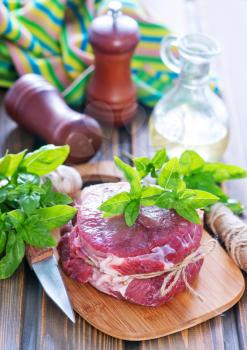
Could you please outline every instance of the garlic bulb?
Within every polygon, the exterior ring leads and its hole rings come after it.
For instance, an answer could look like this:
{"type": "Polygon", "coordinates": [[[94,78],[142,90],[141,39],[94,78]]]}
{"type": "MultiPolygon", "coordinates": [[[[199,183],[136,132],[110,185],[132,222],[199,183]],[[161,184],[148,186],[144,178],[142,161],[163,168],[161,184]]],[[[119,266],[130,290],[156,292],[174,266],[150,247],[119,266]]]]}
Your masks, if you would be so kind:
{"type": "Polygon", "coordinates": [[[72,198],[77,196],[82,187],[82,180],[80,175],[78,171],[71,167],[70,166],[60,165],[56,170],[45,176],[47,177],[51,180],[54,190],[58,192],[62,192],[71,196],[72,198]]]}

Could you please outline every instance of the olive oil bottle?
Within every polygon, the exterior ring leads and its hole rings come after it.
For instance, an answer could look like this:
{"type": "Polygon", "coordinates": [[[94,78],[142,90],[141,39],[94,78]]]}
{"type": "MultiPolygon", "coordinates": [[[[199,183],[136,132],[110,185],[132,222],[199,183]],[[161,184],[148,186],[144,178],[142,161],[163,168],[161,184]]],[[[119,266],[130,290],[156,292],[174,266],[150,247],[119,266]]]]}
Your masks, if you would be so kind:
{"type": "Polygon", "coordinates": [[[213,40],[201,34],[190,34],[179,39],[177,36],[169,36],[164,38],[161,45],[161,56],[165,64],[172,70],[179,73],[179,78],[176,86],[158,102],[154,109],[150,119],[149,126],[150,144],[155,149],[165,147],[170,156],[179,156],[185,149],[192,149],[196,151],[204,158],[209,161],[216,161],[220,159],[228,143],[228,117],[226,108],[223,101],[209,86],[209,72],[211,59],[220,52],[219,47],[213,40]],[[171,47],[177,47],[178,55],[175,55],[171,47]]]}

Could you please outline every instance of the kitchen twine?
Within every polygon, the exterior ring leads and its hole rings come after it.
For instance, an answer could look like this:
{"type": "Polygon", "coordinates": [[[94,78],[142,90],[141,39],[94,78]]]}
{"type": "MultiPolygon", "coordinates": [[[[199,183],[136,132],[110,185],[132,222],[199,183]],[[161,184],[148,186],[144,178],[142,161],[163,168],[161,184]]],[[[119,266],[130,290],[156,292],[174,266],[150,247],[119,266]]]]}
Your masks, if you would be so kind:
{"type": "MultiPolygon", "coordinates": [[[[185,258],[183,261],[165,270],[155,272],[151,273],[135,274],[127,276],[136,279],[146,279],[156,277],[168,273],[164,280],[160,290],[161,296],[163,297],[169,293],[173,288],[181,277],[186,287],[191,293],[193,295],[197,297],[202,301],[204,301],[203,297],[197,292],[193,289],[188,281],[186,274],[186,268],[191,264],[199,261],[213,251],[215,247],[217,242],[214,238],[201,245],[198,249],[187,256],[185,258]]],[[[95,261],[89,257],[85,260],[92,266],[97,267],[95,261]]]]}
{"type": "Polygon", "coordinates": [[[207,223],[215,235],[223,241],[227,250],[229,254],[237,265],[242,269],[247,272],[247,226],[240,218],[233,214],[231,210],[221,203],[217,203],[212,206],[210,212],[206,215],[207,223]]]}

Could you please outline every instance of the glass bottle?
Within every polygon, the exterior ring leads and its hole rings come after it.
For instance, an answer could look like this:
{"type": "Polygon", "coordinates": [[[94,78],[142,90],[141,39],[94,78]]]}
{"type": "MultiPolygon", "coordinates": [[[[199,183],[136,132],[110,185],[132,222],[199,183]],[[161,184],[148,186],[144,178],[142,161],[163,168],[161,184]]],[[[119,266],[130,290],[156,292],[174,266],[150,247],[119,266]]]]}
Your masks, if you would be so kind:
{"type": "Polygon", "coordinates": [[[156,149],[165,147],[170,156],[179,156],[184,150],[189,149],[195,150],[205,159],[209,161],[216,161],[221,157],[227,145],[228,139],[228,117],[226,108],[223,101],[209,86],[209,79],[210,63],[212,58],[220,53],[219,47],[215,41],[208,37],[201,34],[189,34],[180,38],[176,36],[169,36],[164,38],[161,44],[161,57],[164,63],[173,71],[179,74],[178,84],[158,102],[154,109],[149,122],[149,132],[151,145],[156,149]],[[177,50],[178,54],[173,51],[174,46],[177,50]]]}

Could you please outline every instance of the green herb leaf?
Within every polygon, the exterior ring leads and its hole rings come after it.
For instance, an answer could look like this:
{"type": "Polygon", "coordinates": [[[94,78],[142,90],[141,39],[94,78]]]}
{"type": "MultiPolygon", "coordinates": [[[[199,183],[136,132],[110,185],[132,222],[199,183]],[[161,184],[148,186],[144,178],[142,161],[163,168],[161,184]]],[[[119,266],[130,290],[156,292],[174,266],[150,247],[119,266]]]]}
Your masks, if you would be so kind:
{"type": "Polygon", "coordinates": [[[26,152],[26,150],[23,151],[17,154],[7,154],[2,158],[0,160],[0,174],[5,176],[8,177],[12,176],[17,170],[26,152]]]}
{"type": "Polygon", "coordinates": [[[164,191],[165,190],[157,186],[146,186],[148,187],[143,187],[141,195],[141,204],[145,206],[150,206],[155,205],[157,200],[164,191]]]}
{"type": "Polygon", "coordinates": [[[19,173],[17,177],[17,184],[21,185],[22,184],[28,184],[26,183],[38,185],[40,184],[40,177],[34,174],[24,173],[19,173]]]}
{"type": "Polygon", "coordinates": [[[99,210],[105,212],[104,217],[109,217],[113,215],[122,214],[124,213],[125,208],[129,202],[130,202],[131,198],[128,192],[122,192],[115,195],[100,205],[99,210]]]}
{"type": "Polygon", "coordinates": [[[179,198],[177,193],[172,191],[171,192],[167,191],[160,195],[156,201],[156,205],[161,208],[169,209],[176,208],[176,204],[179,198]]]}
{"type": "Polygon", "coordinates": [[[0,255],[4,250],[6,245],[7,237],[6,232],[2,230],[0,232],[0,255]]]}
{"type": "Polygon", "coordinates": [[[238,201],[234,199],[230,198],[228,198],[224,204],[237,215],[238,215],[242,214],[244,210],[244,206],[238,201]]]}
{"type": "Polygon", "coordinates": [[[124,215],[126,224],[130,227],[134,224],[139,214],[140,208],[140,200],[138,199],[132,199],[127,205],[124,211],[124,215]]]}
{"type": "Polygon", "coordinates": [[[157,171],[161,169],[164,164],[168,159],[165,148],[156,152],[152,159],[150,159],[147,157],[142,157],[134,158],[133,161],[136,168],[139,173],[140,177],[143,178],[149,174],[149,172],[153,178],[157,177],[157,171]]]}
{"type": "Polygon", "coordinates": [[[203,167],[205,163],[203,159],[199,156],[199,154],[194,151],[190,150],[187,150],[183,152],[179,160],[179,163],[182,174],[187,175],[194,172],[203,167]]]}
{"type": "Polygon", "coordinates": [[[6,214],[6,218],[10,220],[15,229],[18,231],[22,224],[24,223],[25,217],[24,213],[21,210],[17,209],[15,210],[10,211],[6,214]]]}
{"type": "Polygon", "coordinates": [[[0,188],[0,203],[3,203],[7,198],[7,193],[8,195],[7,188],[3,187],[4,188],[0,188]]]}
{"type": "Polygon", "coordinates": [[[8,235],[8,238],[6,246],[6,253],[4,257],[0,259],[0,279],[5,279],[11,276],[15,271],[20,264],[24,256],[25,252],[25,245],[20,235],[16,234],[12,231],[10,231],[8,235]]]}
{"type": "Polygon", "coordinates": [[[68,155],[70,150],[68,145],[62,146],[46,145],[35,151],[27,154],[21,164],[21,168],[26,170],[26,172],[35,174],[41,176],[49,173],[56,169],[60,165],[65,161],[68,155]]]}
{"type": "Polygon", "coordinates": [[[181,179],[179,164],[178,160],[177,158],[173,158],[167,162],[161,171],[161,172],[157,181],[160,186],[166,189],[177,189],[181,179]]]}
{"type": "Polygon", "coordinates": [[[53,191],[52,188],[52,184],[50,179],[46,179],[46,180],[42,186],[41,186],[43,194],[42,192],[41,194],[40,203],[42,207],[58,205],[59,204],[68,205],[66,204],[71,204],[73,201],[69,196],[63,193],[53,191]]]}
{"type": "Polygon", "coordinates": [[[184,206],[187,205],[191,208],[204,208],[217,202],[219,198],[211,193],[199,190],[193,190],[185,189],[183,193],[180,198],[180,203],[184,204],[184,206]]]}
{"type": "Polygon", "coordinates": [[[65,205],[56,205],[56,206],[44,208],[36,209],[33,213],[39,220],[39,225],[41,225],[45,227],[49,230],[53,230],[54,229],[62,226],[67,223],[67,222],[73,218],[77,211],[77,209],[73,207],[65,205]]]}
{"type": "Polygon", "coordinates": [[[223,182],[228,180],[244,178],[247,177],[247,171],[240,167],[232,165],[230,165],[222,163],[206,163],[203,169],[204,171],[212,174],[215,181],[218,182],[223,182]]]}
{"type": "Polygon", "coordinates": [[[138,157],[133,159],[133,162],[135,166],[137,171],[138,171],[140,177],[143,178],[148,175],[152,167],[150,161],[150,159],[146,157],[138,157]]]}
{"type": "Polygon", "coordinates": [[[40,199],[40,194],[38,193],[33,192],[28,195],[23,195],[20,199],[19,201],[20,207],[26,214],[31,214],[36,209],[39,207],[40,199]]]}
{"type": "Polygon", "coordinates": [[[129,165],[125,163],[119,158],[115,156],[114,159],[115,163],[119,169],[123,172],[126,179],[130,184],[131,189],[130,193],[135,196],[139,196],[141,192],[141,184],[140,179],[141,181],[139,174],[137,170],[133,168],[129,165]]]}
{"type": "Polygon", "coordinates": [[[195,224],[201,224],[200,218],[196,210],[183,203],[177,203],[176,210],[177,213],[184,218],[191,222],[195,224]]]}
{"type": "Polygon", "coordinates": [[[48,206],[48,207],[60,204],[67,205],[72,203],[74,201],[69,196],[63,193],[57,192],[49,192],[41,197],[41,203],[42,207],[44,207],[48,206]]]}
{"type": "Polygon", "coordinates": [[[55,240],[52,236],[49,231],[45,226],[41,225],[39,220],[36,216],[31,218],[27,219],[24,223],[22,228],[20,232],[23,239],[26,243],[31,245],[37,247],[41,248],[52,247],[56,245],[56,241],[55,240]]]}
{"type": "Polygon", "coordinates": [[[166,162],[170,159],[168,157],[165,149],[161,149],[156,152],[151,161],[154,166],[155,170],[157,170],[161,169],[165,162],[166,162]]]}
{"type": "Polygon", "coordinates": [[[227,196],[220,187],[216,184],[214,179],[213,178],[212,174],[204,172],[199,172],[201,173],[196,173],[189,176],[184,177],[184,179],[186,183],[187,188],[194,189],[202,190],[213,194],[223,200],[227,199],[227,196]]]}

